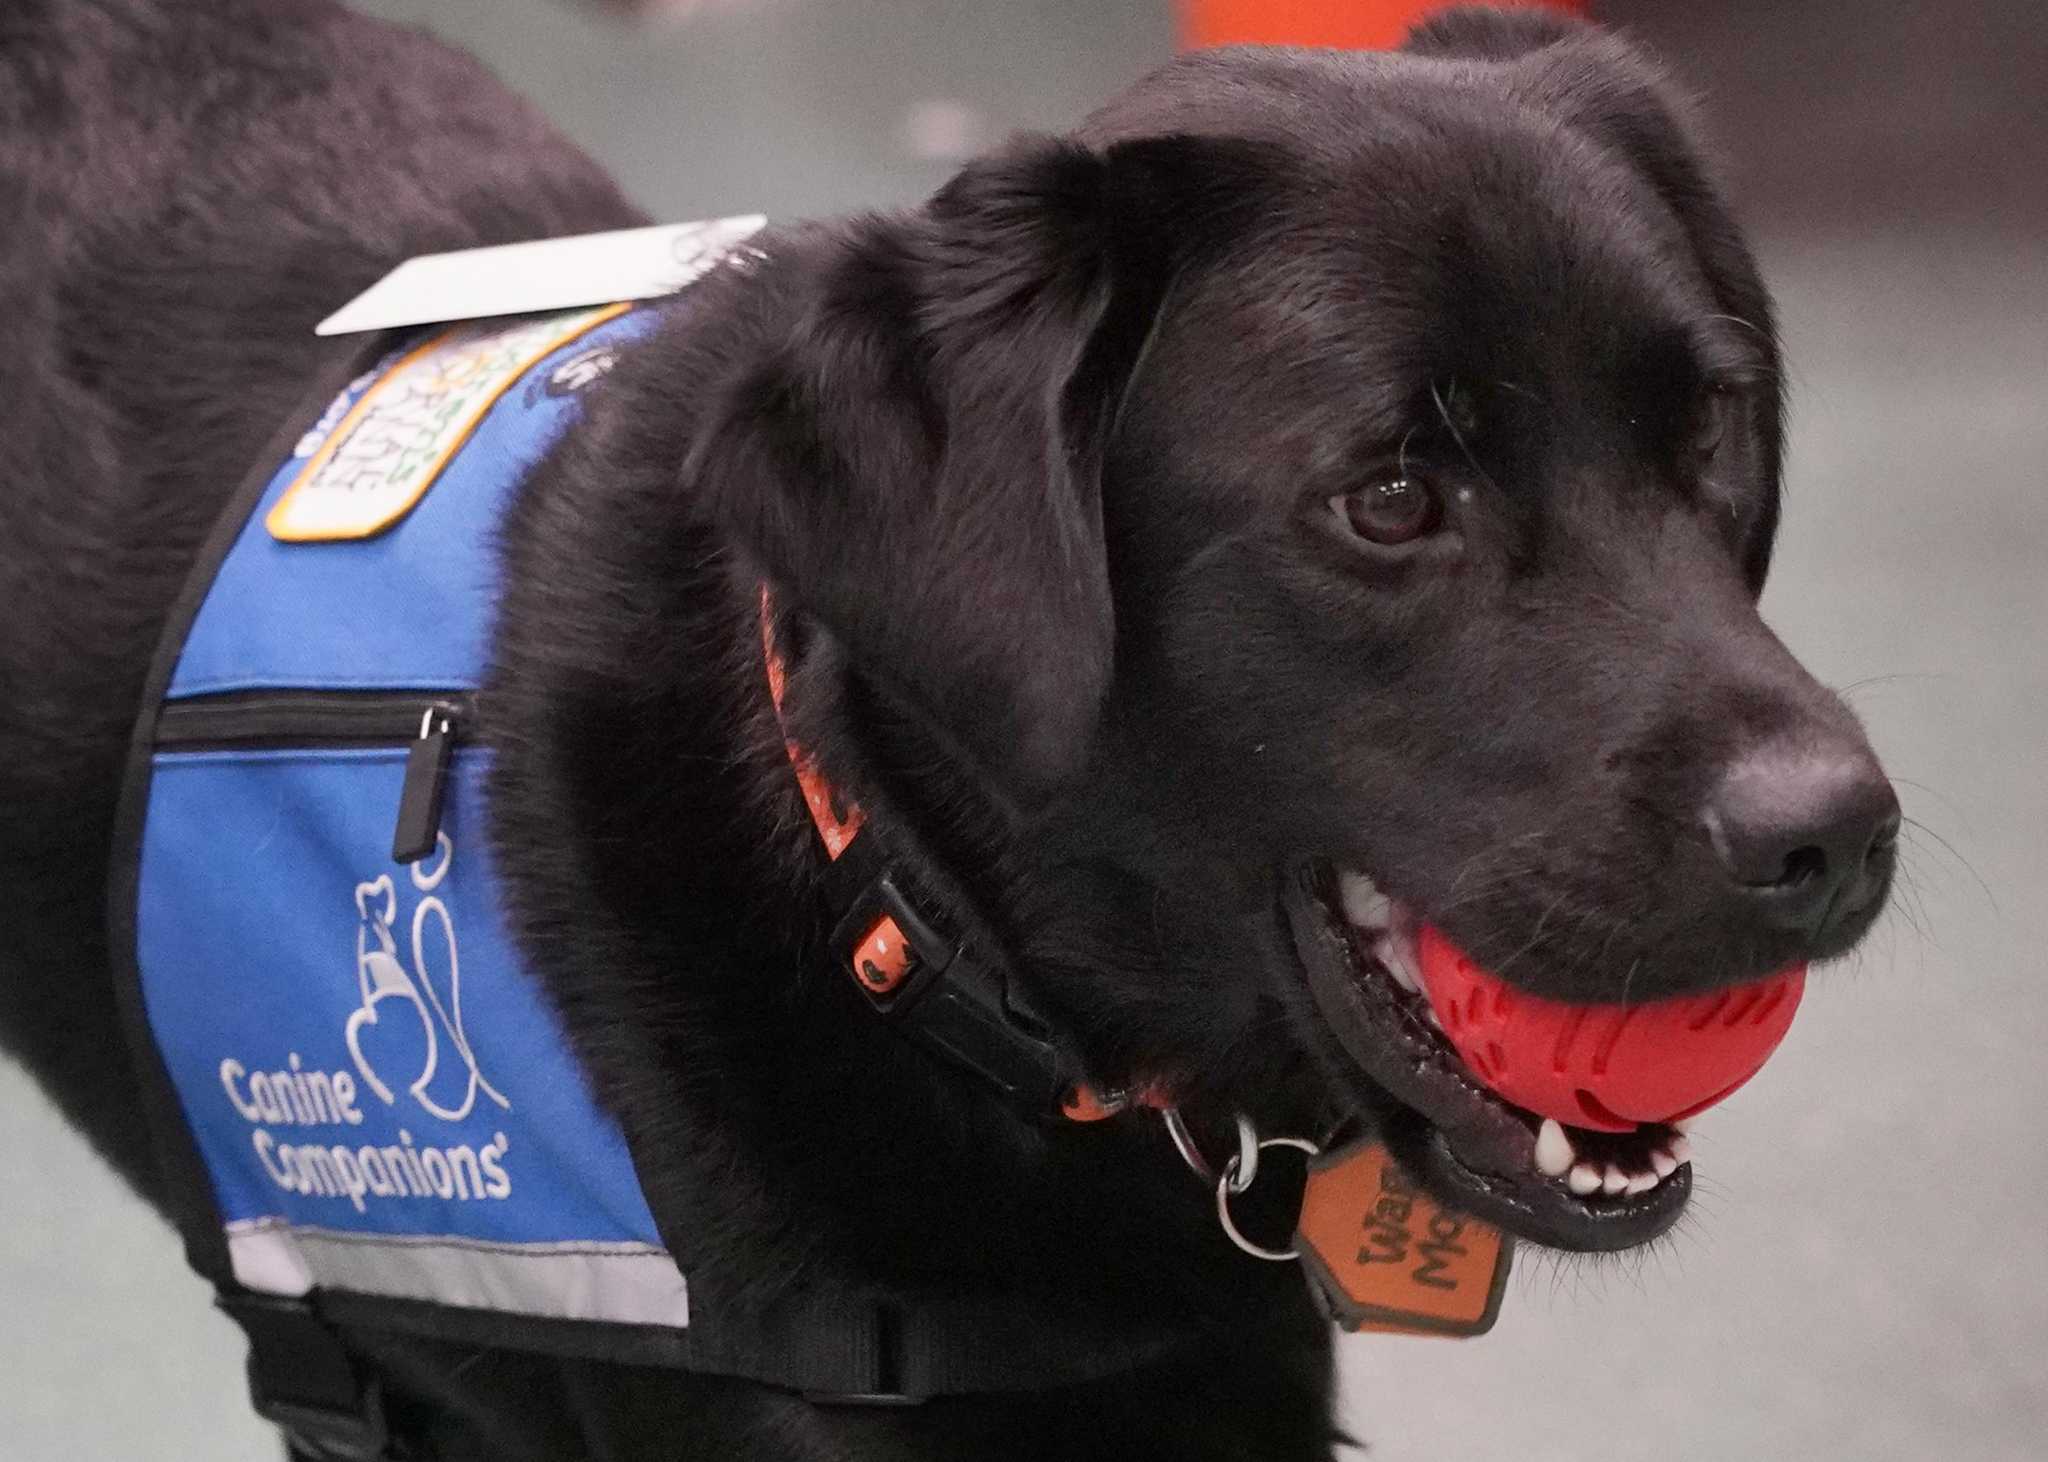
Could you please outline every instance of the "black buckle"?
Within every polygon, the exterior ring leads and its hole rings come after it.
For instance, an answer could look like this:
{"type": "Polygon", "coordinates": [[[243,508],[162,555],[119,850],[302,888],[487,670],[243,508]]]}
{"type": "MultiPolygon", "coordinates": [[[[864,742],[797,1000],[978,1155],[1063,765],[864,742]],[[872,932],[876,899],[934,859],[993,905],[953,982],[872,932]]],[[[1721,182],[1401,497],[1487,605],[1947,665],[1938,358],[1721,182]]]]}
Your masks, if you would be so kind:
{"type": "Polygon", "coordinates": [[[945,938],[919,914],[885,868],[856,892],[832,930],[830,946],[852,975],[854,985],[874,1009],[886,1015],[901,1012],[954,964],[962,946],[945,938]],[[912,963],[908,976],[891,990],[880,991],[853,965],[858,946],[884,917],[894,921],[908,946],[912,963]]]}
{"type": "Polygon", "coordinates": [[[388,1429],[383,1415],[380,1389],[373,1379],[363,1391],[359,1413],[352,1415],[275,1399],[265,1399],[251,1381],[256,1413],[281,1428],[295,1454],[311,1462],[383,1462],[391,1457],[388,1429]]]}
{"type": "Polygon", "coordinates": [[[297,1453],[313,1462],[389,1462],[391,1442],[378,1379],[361,1375],[336,1332],[302,1299],[245,1292],[218,1293],[215,1305],[239,1324],[250,1342],[246,1373],[256,1414],[280,1427],[297,1453]]]}
{"type": "Polygon", "coordinates": [[[1072,1079],[1060,1052],[1038,1020],[1012,1006],[1003,973],[979,960],[964,940],[949,939],[919,913],[869,835],[857,840],[828,870],[827,896],[844,911],[835,922],[829,947],[869,1006],[902,1030],[998,1087],[1007,1097],[1041,1120],[1055,1118],[1072,1079]],[[894,921],[914,960],[905,977],[891,989],[878,989],[856,966],[860,946],[884,918],[894,921]]]}

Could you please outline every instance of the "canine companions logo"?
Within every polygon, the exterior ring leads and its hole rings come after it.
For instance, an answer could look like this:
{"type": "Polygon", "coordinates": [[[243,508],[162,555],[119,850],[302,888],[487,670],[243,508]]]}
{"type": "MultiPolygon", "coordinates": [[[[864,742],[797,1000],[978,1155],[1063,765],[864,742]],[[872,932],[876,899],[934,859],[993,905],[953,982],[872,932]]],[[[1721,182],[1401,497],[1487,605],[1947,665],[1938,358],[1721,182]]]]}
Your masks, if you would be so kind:
{"type": "Polygon", "coordinates": [[[379,1007],[392,999],[406,1003],[416,1018],[424,1039],[424,1060],[407,1090],[420,1106],[443,1121],[458,1122],[468,1118],[480,1091],[508,1112],[511,1103],[484,1078],[462,1022],[459,955],[453,924],[443,901],[432,895],[446,877],[455,853],[445,832],[438,839],[438,861],[430,873],[419,863],[409,869],[413,886],[421,895],[410,922],[411,969],[402,964],[393,930],[397,912],[396,886],[389,873],[355,887],[355,902],[359,918],[356,965],[361,1004],[346,1023],[345,1038],[355,1066],[372,1091],[388,1105],[396,1103],[393,1091],[366,1057],[361,1044],[361,1029],[379,1024],[379,1007]],[[450,1106],[430,1094],[439,1069],[442,1035],[463,1066],[467,1079],[459,1099],[450,1106]],[[448,999],[444,1005],[431,979],[426,937],[429,926],[437,929],[447,971],[448,999]]]}
{"type": "Polygon", "coordinates": [[[409,1106],[442,1123],[464,1123],[484,1098],[509,1113],[512,1103],[487,1079],[463,1022],[459,952],[453,920],[437,892],[453,865],[455,850],[445,832],[438,839],[435,861],[412,865],[409,879],[418,898],[405,924],[406,944],[399,941],[401,902],[397,883],[389,873],[356,885],[353,898],[358,920],[354,960],[358,1002],[340,1032],[355,1071],[309,1069],[294,1050],[282,1069],[253,1072],[233,1057],[219,1063],[219,1081],[236,1113],[255,1126],[250,1139],[265,1174],[287,1193],[346,1199],[361,1213],[370,1199],[506,1199],[513,1189],[504,1163],[510,1139],[501,1131],[480,1145],[417,1145],[410,1130],[398,1128],[396,1143],[281,1142],[272,1128],[360,1127],[366,1119],[357,1082],[400,1117],[409,1106]]]}

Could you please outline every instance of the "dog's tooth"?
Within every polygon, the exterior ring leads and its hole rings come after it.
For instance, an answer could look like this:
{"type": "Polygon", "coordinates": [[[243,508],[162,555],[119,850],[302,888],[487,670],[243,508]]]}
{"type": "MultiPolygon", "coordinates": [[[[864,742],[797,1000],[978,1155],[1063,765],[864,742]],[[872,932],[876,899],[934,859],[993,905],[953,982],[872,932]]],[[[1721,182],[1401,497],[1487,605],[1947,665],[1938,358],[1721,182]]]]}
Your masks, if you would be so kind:
{"type": "Polygon", "coordinates": [[[1661,1147],[1650,1150],[1649,1159],[1656,1177],[1660,1180],[1674,1172],[1679,1164],[1677,1159],[1668,1151],[1661,1147]]]}
{"type": "Polygon", "coordinates": [[[1617,1164],[1609,1163],[1605,1169],[1602,1180],[1602,1191],[1608,1195],[1618,1195],[1626,1189],[1630,1178],[1617,1164]]]}
{"type": "Polygon", "coordinates": [[[1581,1162],[1571,1168],[1566,1180],[1571,1193],[1582,1196],[1588,1196],[1600,1189],[1603,1181],[1601,1171],[1592,1164],[1581,1162]]]}
{"type": "Polygon", "coordinates": [[[1670,1154],[1676,1164],[1683,1164],[1691,1160],[1692,1148],[1689,1138],[1681,1133],[1674,1136],[1667,1145],[1670,1154]]]}
{"type": "Polygon", "coordinates": [[[1655,1187],[1659,1181],[1658,1175],[1653,1172],[1642,1172],[1630,1176],[1624,1191],[1631,1196],[1646,1192],[1655,1187]]]}
{"type": "Polygon", "coordinates": [[[1574,1164],[1575,1151],[1568,1135],[1561,1124],[1554,1118],[1545,1118],[1539,1130],[1535,1145],[1534,1158],[1537,1169],[1546,1175],[1555,1178],[1566,1176],[1574,1164]]]}
{"type": "Polygon", "coordinates": [[[1339,873],[1339,901],[1345,917],[1353,926],[1373,930],[1385,929],[1390,923],[1391,901],[1369,877],[1354,870],[1346,869],[1339,873]]]}
{"type": "Polygon", "coordinates": [[[1404,942],[1390,933],[1377,941],[1374,954],[1398,985],[1411,993],[1420,993],[1420,983],[1414,964],[1413,955],[1404,942]]]}
{"type": "Polygon", "coordinates": [[[1402,987],[1418,994],[1421,989],[1419,958],[1412,935],[1398,926],[1390,929],[1380,943],[1380,954],[1382,962],[1402,987]]]}

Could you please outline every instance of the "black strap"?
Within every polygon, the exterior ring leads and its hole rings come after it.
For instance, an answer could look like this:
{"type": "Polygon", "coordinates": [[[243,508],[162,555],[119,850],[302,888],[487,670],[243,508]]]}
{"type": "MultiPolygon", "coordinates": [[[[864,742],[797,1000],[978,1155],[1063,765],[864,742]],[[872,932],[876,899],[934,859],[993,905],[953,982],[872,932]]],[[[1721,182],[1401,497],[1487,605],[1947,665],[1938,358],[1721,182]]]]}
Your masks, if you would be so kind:
{"type": "Polygon", "coordinates": [[[215,1305],[239,1324],[249,1340],[247,1378],[255,1412],[282,1429],[295,1454],[312,1462],[385,1462],[396,1457],[384,1414],[381,1388],[375,1377],[362,1373],[335,1331],[304,1300],[240,1292],[217,1294],[215,1305]]]}
{"type": "Polygon", "coordinates": [[[817,1402],[835,1404],[901,1404],[947,1395],[1046,1389],[1106,1378],[1162,1358],[1193,1338],[1179,1329],[1133,1330],[1127,1321],[1099,1327],[1065,1315],[1035,1314],[1009,1299],[983,1303],[923,1299],[913,1305],[870,1294],[797,1294],[772,1302],[724,1295],[709,1274],[693,1291],[693,1323],[684,1328],[545,1318],[329,1290],[318,1295],[317,1315],[334,1326],[493,1349],[531,1352],[740,1378],[795,1391],[817,1402]]]}
{"type": "Polygon", "coordinates": [[[908,1404],[939,1396],[1044,1389],[1086,1382],[1126,1372],[1168,1354],[1187,1338],[1179,1333],[1134,1331],[1125,1323],[1094,1330],[1068,1316],[1038,1316],[1011,1299],[982,1303],[925,1298],[912,1305],[868,1298],[825,1309],[806,1308],[779,1316],[737,1310],[710,1321],[698,1336],[705,1358],[724,1362],[706,1368],[737,1372],[798,1389],[815,1402],[834,1404],[908,1404]]]}
{"type": "Polygon", "coordinates": [[[263,450],[211,529],[170,612],[146,678],[128,756],[111,847],[107,924],[114,994],[150,1130],[157,1177],[155,1198],[178,1228],[190,1266],[215,1285],[219,1307],[241,1324],[250,1341],[248,1375],[257,1411],[282,1426],[303,1454],[320,1462],[372,1462],[387,1455],[380,1400],[374,1386],[360,1386],[339,1340],[305,1301],[251,1294],[236,1284],[212,1183],[149,1023],[142,988],[135,927],[141,847],[149,799],[158,715],[189,630],[220,567],[275,472],[304,431],[346,384],[378,356],[387,341],[378,336],[334,343],[306,396],[263,450]]]}

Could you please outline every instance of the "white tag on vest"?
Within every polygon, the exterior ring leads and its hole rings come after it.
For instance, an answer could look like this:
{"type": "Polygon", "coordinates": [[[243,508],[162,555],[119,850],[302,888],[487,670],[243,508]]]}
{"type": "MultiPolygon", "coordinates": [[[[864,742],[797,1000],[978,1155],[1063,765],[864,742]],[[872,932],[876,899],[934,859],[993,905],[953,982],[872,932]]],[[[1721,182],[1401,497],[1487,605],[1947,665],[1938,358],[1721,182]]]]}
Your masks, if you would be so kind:
{"type": "Polygon", "coordinates": [[[411,325],[549,311],[654,297],[674,292],[701,276],[767,223],[764,215],[747,216],[646,227],[419,256],[406,261],[316,326],[316,335],[327,336],[411,325]]]}

